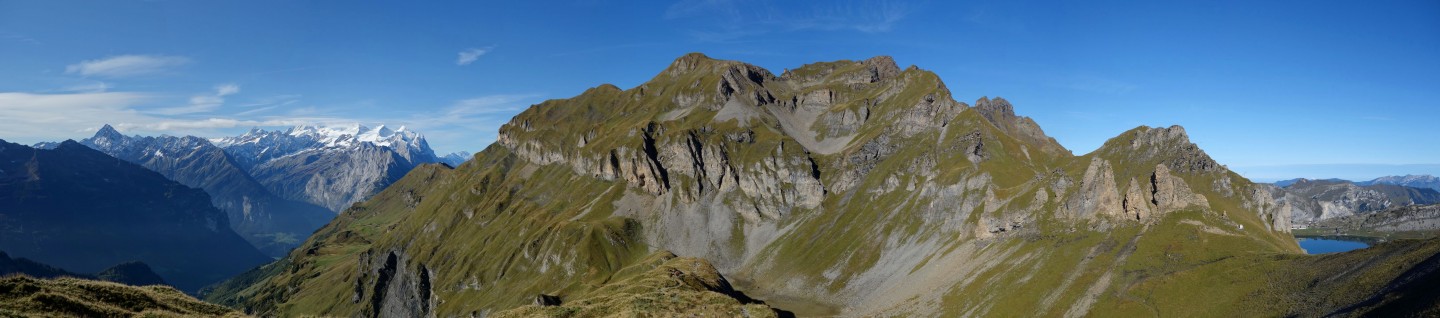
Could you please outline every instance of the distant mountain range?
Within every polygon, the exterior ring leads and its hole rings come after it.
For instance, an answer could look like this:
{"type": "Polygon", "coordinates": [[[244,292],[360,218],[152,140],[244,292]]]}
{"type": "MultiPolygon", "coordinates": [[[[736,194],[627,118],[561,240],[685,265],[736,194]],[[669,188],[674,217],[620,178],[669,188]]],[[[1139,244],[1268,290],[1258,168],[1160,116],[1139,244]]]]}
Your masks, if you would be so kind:
{"type": "Polygon", "coordinates": [[[1433,237],[1440,232],[1440,203],[1430,205],[1412,205],[1397,207],[1360,215],[1354,215],[1327,219],[1317,222],[1310,228],[1311,233],[1320,235],[1361,233],[1371,236],[1394,237],[1402,238],[1407,237],[1433,237]]]}
{"type": "Polygon", "coordinates": [[[155,137],[125,136],[106,124],[92,137],[80,141],[80,143],[120,159],[141,165],[179,183],[204,190],[211,196],[212,204],[227,213],[232,228],[253,245],[270,256],[282,255],[302,241],[313,231],[333,218],[334,213],[322,207],[301,201],[289,200],[276,195],[253,178],[225,151],[202,138],[165,136],[155,137]]]}
{"type": "Polygon", "coordinates": [[[1377,178],[1370,181],[1360,182],[1356,183],[1360,185],[1388,184],[1419,188],[1428,188],[1440,191],[1440,177],[1428,175],[1406,175],[1404,176],[1389,176],[1377,178]]]}
{"type": "Polygon", "coordinates": [[[242,135],[209,140],[233,157],[238,166],[272,192],[284,198],[316,204],[338,213],[354,203],[366,198],[397,180],[419,164],[441,162],[422,136],[403,127],[393,130],[385,126],[371,127],[356,124],[345,126],[298,126],[283,131],[254,129],[242,135]]]}
{"type": "Polygon", "coordinates": [[[1367,181],[1354,181],[1336,178],[1322,179],[1314,179],[1298,178],[1273,182],[1276,186],[1285,187],[1302,180],[1315,181],[1348,182],[1363,186],[1378,184],[1385,184],[1396,185],[1419,188],[1428,188],[1440,191],[1440,177],[1429,175],[1407,175],[1403,176],[1387,176],[1381,177],[1367,181]]]}
{"type": "Polygon", "coordinates": [[[1273,184],[1280,187],[1287,187],[1295,183],[1303,181],[1313,181],[1336,182],[1353,182],[1348,180],[1336,178],[1322,179],[1314,179],[1298,178],[1293,179],[1283,180],[1274,182],[1273,184]]]}
{"type": "Polygon", "coordinates": [[[461,164],[467,161],[473,157],[472,153],[464,151],[461,151],[448,154],[440,158],[441,162],[445,163],[453,167],[457,167],[461,164]]]}
{"type": "Polygon", "coordinates": [[[13,256],[27,258],[72,272],[97,273],[120,263],[141,261],[152,266],[155,272],[176,287],[190,292],[270,260],[233,231],[225,214],[212,205],[210,197],[204,191],[186,186],[138,165],[120,160],[73,141],[60,142],[53,150],[35,149],[27,146],[0,141],[0,249],[13,256]]]}
{"type": "Polygon", "coordinates": [[[1411,176],[1400,177],[1396,176],[1383,177],[1363,182],[1356,182],[1340,179],[1331,179],[1313,180],[1301,178],[1280,181],[1273,184],[1279,187],[1272,193],[1279,204],[1289,211],[1294,222],[1298,224],[1306,224],[1328,219],[1345,217],[1413,205],[1420,205],[1440,203],[1440,193],[1434,188],[1426,187],[1427,182],[1436,181],[1434,176],[1411,176]]]}
{"type": "MultiPolygon", "coordinates": [[[[352,203],[367,197],[402,176],[417,164],[441,161],[418,133],[401,128],[393,130],[383,126],[372,128],[360,125],[336,126],[298,126],[282,131],[252,130],[240,136],[211,139],[189,136],[126,136],[106,124],[95,135],[79,142],[115,157],[144,166],[182,184],[202,189],[211,194],[213,204],[227,213],[234,229],[259,249],[271,256],[281,256],[352,203]]],[[[446,160],[458,163],[469,157],[465,154],[451,154],[446,160]]]]}

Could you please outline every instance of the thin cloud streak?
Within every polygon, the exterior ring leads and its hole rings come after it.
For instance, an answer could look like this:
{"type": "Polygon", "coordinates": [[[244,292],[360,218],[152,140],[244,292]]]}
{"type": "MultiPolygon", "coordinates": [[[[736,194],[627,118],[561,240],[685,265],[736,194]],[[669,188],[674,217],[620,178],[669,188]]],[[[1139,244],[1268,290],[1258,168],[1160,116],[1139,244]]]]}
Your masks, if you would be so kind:
{"type": "Polygon", "coordinates": [[[486,47],[484,48],[469,48],[458,53],[456,64],[460,66],[463,66],[471,64],[476,61],[482,56],[491,51],[494,47],[486,47]]]}
{"type": "Polygon", "coordinates": [[[185,65],[191,62],[189,58],[177,56],[149,55],[121,55],[100,59],[83,61],[66,67],[66,74],[74,74],[87,77],[92,76],[118,78],[157,74],[162,73],[179,66],[185,65]]]}
{"type": "Polygon", "coordinates": [[[235,84],[231,83],[218,85],[214,88],[214,92],[210,94],[192,96],[189,100],[189,105],[176,107],[162,108],[148,111],[152,113],[162,115],[176,115],[213,112],[225,103],[225,96],[234,95],[240,91],[240,87],[235,84]]]}

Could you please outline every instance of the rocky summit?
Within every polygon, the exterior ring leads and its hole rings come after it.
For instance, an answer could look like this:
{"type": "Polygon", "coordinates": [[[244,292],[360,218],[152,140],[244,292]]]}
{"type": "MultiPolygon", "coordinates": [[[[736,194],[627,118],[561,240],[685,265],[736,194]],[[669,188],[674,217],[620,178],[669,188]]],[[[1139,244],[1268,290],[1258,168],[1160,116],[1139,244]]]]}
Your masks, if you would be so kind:
{"type": "Polygon", "coordinates": [[[1311,316],[1411,312],[1435,304],[1435,295],[1420,287],[1436,280],[1437,241],[1399,241],[1352,253],[1305,256],[1289,233],[1291,220],[1268,190],[1227,169],[1190,141],[1184,127],[1139,127],[1119,134],[1092,153],[1074,156],[1003,98],[980,98],[972,104],[960,102],[935,74],[914,66],[900,68],[890,57],[808,64],[778,74],[749,64],[688,53],[636,88],[599,85],[574,97],[535,104],[502,127],[497,142],[458,167],[426,164],[335,219],[285,258],[217,286],[206,298],[265,316],[333,315],[398,317],[618,315],[859,316],[1311,316]]]}

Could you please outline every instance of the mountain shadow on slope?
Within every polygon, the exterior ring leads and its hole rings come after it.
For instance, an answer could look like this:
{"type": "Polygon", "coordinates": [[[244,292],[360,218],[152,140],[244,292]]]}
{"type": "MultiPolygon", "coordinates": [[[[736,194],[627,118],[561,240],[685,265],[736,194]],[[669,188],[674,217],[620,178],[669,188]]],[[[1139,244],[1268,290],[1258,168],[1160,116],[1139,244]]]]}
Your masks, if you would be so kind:
{"type": "Polygon", "coordinates": [[[67,141],[52,150],[38,150],[26,146],[0,141],[0,249],[15,257],[23,257],[75,272],[96,273],[121,262],[140,261],[150,265],[166,281],[183,290],[193,291],[270,260],[230,229],[226,215],[212,206],[209,196],[202,191],[179,184],[143,167],[114,158],[73,141],[67,141]]]}

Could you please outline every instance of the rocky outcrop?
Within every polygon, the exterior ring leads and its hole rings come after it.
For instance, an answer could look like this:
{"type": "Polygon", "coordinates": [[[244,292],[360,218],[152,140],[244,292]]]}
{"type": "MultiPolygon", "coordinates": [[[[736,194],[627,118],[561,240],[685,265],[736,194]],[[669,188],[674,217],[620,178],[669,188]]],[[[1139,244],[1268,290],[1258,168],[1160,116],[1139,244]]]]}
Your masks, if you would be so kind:
{"type": "Polygon", "coordinates": [[[1108,219],[1153,220],[1165,213],[1191,208],[1208,209],[1209,203],[1206,197],[1191,190],[1185,179],[1171,174],[1169,168],[1164,164],[1158,164],[1143,182],[1133,178],[1126,185],[1123,195],[1118,189],[1113,170],[1108,161],[1094,157],[1085,171],[1074,196],[1070,198],[1061,214],[1069,217],[1083,219],[1108,219]]]}
{"type": "Polygon", "coordinates": [[[1125,219],[1143,220],[1147,218],[1153,217],[1152,201],[1148,188],[1152,185],[1147,183],[1141,183],[1132,178],[1126,187],[1126,192],[1122,202],[1124,210],[1124,215],[1125,219]]]}
{"type": "MultiPolygon", "coordinates": [[[[1212,159],[1202,150],[1188,139],[1188,135],[1183,127],[1177,125],[1164,128],[1141,127],[1126,133],[1132,135],[1128,138],[1129,144],[1127,157],[1132,158],[1133,162],[1147,162],[1159,160],[1170,169],[1184,173],[1225,171],[1226,169],[1212,159]]],[[[1119,146],[1114,150],[1121,150],[1119,146]]]]}
{"type": "Polygon", "coordinates": [[[1067,206],[1070,210],[1065,214],[1073,218],[1089,219],[1100,217],[1118,217],[1122,215],[1124,210],[1121,199],[1116,186],[1113,171],[1109,163],[1101,158],[1093,158],[1088,166],[1080,183],[1078,191],[1067,206]]]}
{"type": "Polygon", "coordinates": [[[988,121],[1002,131],[1024,141],[1040,150],[1056,154],[1065,153],[1070,153],[1053,138],[1046,135],[1036,122],[1032,118],[1015,115],[1013,107],[1007,100],[997,97],[992,100],[987,97],[982,97],[975,102],[974,107],[988,121]]]}
{"type": "Polygon", "coordinates": [[[1152,202],[1155,206],[1158,213],[1165,213],[1180,210],[1194,206],[1208,209],[1209,203],[1205,196],[1198,194],[1191,190],[1185,180],[1170,173],[1170,169],[1164,164],[1158,164],[1151,176],[1151,188],[1152,202]]]}
{"type": "Polygon", "coordinates": [[[403,252],[395,252],[375,253],[368,251],[360,256],[359,277],[356,281],[352,301],[364,305],[363,315],[369,317],[436,317],[433,308],[438,300],[433,297],[433,288],[431,278],[433,273],[422,264],[412,267],[409,257],[403,252]]]}
{"type": "Polygon", "coordinates": [[[1249,194],[1242,202],[1245,209],[1252,209],[1260,213],[1263,220],[1267,220],[1271,230],[1279,232],[1288,233],[1292,231],[1292,214],[1293,208],[1290,203],[1283,201],[1277,201],[1274,194],[1282,190],[1277,187],[1267,184],[1256,184],[1249,194]]]}

